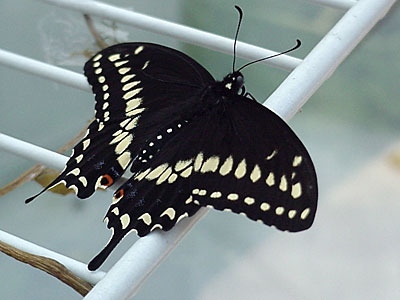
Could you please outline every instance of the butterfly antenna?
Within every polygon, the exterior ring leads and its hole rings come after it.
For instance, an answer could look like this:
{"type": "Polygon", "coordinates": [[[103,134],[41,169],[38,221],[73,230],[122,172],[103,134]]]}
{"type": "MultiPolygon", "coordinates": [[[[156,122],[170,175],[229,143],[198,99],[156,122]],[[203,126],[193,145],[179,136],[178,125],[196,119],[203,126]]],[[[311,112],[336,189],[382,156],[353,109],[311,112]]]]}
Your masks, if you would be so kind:
{"type": "Polygon", "coordinates": [[[238,72],[244,68],[247,67],[252,64],[265,60],[282,55],[295,50],[301,46],[301,41],[298,39],[296,40],[297,44],[295,46],[287,50],[274,55],[259,59],[248,63],[244,65],[237,70],[238,72]]]}
{"type": "Polygon", "coordinates": [[[235,9],[239,12],[239,19],[237,28],[234,40],[233,51],[233,72],[235,72],[236,52],[236,48],[237,40],[240,28],[241,22],[242,22],[243,12],[241,8],[239,6],[235,5],[235,9]]]}

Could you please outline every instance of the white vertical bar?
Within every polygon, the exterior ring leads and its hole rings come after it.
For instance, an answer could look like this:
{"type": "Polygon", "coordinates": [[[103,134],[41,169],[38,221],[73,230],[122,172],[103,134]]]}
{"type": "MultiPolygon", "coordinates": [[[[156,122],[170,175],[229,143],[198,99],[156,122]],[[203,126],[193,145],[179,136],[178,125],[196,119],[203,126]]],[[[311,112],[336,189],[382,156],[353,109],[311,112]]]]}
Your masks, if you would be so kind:
{"type": "Polygon", "coordinates": [[[283,82],[274,93],[270,96],[265,104],[278,114],[290,118],[298,111],[311,96],[331,75],[339,65],[379,20],[382,19],[396,0],[360,0],[356,5],[351,8],[307,56],[303,61],[301,65],[294,70],[283,82]]]}

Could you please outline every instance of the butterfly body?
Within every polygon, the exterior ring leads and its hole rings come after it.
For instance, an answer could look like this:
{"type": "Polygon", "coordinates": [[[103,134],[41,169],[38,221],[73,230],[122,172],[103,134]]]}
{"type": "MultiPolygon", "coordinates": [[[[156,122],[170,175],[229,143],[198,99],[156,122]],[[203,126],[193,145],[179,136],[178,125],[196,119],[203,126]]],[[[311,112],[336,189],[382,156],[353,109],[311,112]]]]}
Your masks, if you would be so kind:
{"type": "Polygon", "coordinates": [[[317,202],[317,181],[313,164],[306,149],[288,125],[275,114],[257,102],[245,92],[243,74],[235,70],[220,81],[216,81],[209,72],[193,59],[181,52],[164,46],[148,43],[126,43],[112,46],[99,52],[85,64],[84,71],[96,98],[95,112],[96,119],[89,127],[86,137],[76,145],[66,167],[60,175],[48,188],[61,183],[74,190],[79,198],[87,198],[99,188],[107,188],[120,178],[129,166],[133,176],[114,192],[113,201],[105,217],[108,228],[112,229],[113,235],[106,247],[89,264],[90,271],[97,269],[123,237],[132,231],[143,237],[155,229],[169,230],[183,218],[192,216],[201,207],[209,207],[245,215],[250,219],[288,231],[301,231],[310,227],[314,218],[317,202]]]}

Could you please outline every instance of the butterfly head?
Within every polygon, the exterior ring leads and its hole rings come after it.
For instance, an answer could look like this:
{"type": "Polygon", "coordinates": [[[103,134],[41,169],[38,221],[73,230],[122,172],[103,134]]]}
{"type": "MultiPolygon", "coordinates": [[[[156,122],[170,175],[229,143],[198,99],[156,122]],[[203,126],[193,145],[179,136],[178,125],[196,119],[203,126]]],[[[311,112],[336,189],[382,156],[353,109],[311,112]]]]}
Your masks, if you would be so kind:
{"type": "Polygon", "coordinates": [[[239,91],[243,88],[244,84],[244,78],[241,72],[236,71],[229,74],[223,79],[222,83],[224,90],[225,94],[229,95],[234,94],[239,94],[239,91]]]}

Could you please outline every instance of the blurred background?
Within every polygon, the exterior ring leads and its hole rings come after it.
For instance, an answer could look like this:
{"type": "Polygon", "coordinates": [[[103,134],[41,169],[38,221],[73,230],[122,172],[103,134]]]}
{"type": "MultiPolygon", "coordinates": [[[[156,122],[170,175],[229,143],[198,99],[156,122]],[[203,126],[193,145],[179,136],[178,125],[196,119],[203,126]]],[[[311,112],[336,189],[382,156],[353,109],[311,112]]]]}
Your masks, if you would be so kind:
{"type": "MultiPolygon", "coordinates": [[[[400,101],[399,92],[400,56],[400,10],[398,2],[387,15],[367,36],[328,80],[289,123],[309,150],[318,174],[320,194],[319,207],[314,225],[309,231],[294,234],[283,233],[237,215],[212,211],[202,220],[146,282],[134,299],[400,299],[400,101]]],[[[303,58],[342,16],[340,11],[294,0],[223,1],[205,0],[200,2],[175,0],[161,1],[108,0],[107,3],[229,37],[234,37],[238,16],[232,5],[240,5],[245,13],[239,40],[277,51],[292,47],[297,37],[303,42],[302,47],[290,55],[303,58]]],[[[25,199],[42,189],[36,182],[29,182],[0,198],[0,229],[86,263],[102,248],[110,235],[102,219],[111,201],[111,192],[99,192],[91,199],[82,201],[72,195],[62,196],[47,192],[30,205],[23,204],[25,199]]],[[[94,97],[90,94],[0,66],[0,132],[56,151],[82,129],[93,116],[94,97]]],[[[24,56],[58,65],[80,73],[88,54],[99,51],[81,14],[34,1],[1,0],[0,5],[0,47],[24,56]]],[[[18,262],[0,252],[0,299],[81,299],[80,295],[47,274],[18,262]]],[[[131,41],[149,41],[177,48],[192,56],[210,71],[219,80],[231,70],[232,56],[185,44],[173,39],[100,19],[94,18],[98,30],[108,43],[131,41]]],[[[262,103],[287,76],[287,72],[259,64],[245,69],[246,88],[262,103]]],[[[0,152],[0,185],[4,186],[34,164],[7,153],[0,152]]],[[[137,238],[132,235],[125,239],[113,253],[104,266],[105,271],[126,251],[137,238]]]]}

